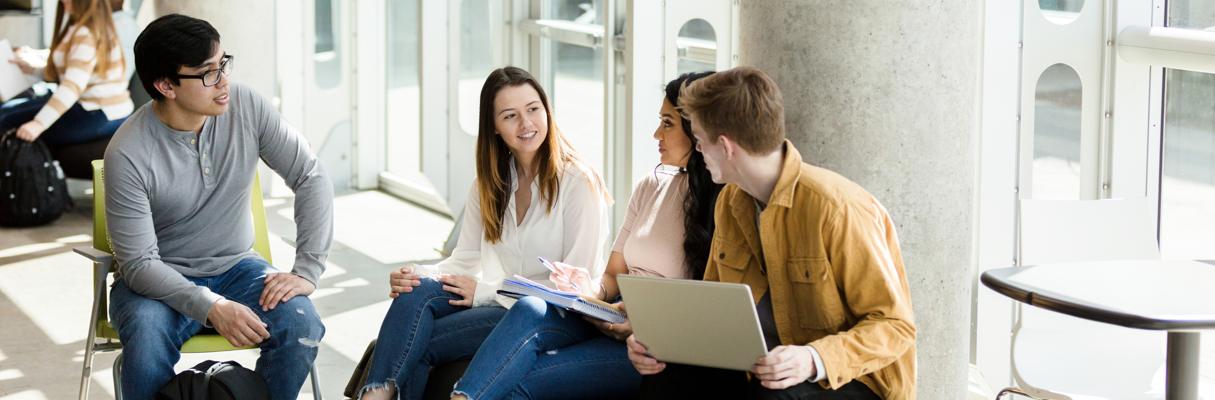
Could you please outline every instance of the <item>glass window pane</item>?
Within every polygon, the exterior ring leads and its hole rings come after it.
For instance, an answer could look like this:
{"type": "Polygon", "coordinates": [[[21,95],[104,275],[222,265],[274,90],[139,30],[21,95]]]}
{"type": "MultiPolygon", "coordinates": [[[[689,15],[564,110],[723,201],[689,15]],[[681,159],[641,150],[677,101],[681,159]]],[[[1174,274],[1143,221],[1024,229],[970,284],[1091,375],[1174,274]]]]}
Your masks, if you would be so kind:
{"type": "Polygon", "coordinates": [[[1084,0],[1038,0],[1039,7],[1046,19],[1057,24],[1066,24],[1074,21],[1082,10],[1084,4],[1084,0]]]}
{"type": "Polygon", "coordinates": [[[708,71],[715,70],[716,50],[716,41],[714,28],[704,19],[692,19],[684,24],[680,29],[676,41],[678,55],[677,68],[677,73],[681,74],[689,72],[708,71]]]}
{"type": "Polygon", "coordinates": [[[550,0],[548,3],[546,19],[556,19],[588,24],[602,24],[599,11],[603,6],[603,0],[550,0]]]}
{"type": "Polygon", "coordinates": [[[1168,0],[1168,19],[1167,23],[1169,26],[1210,30],[1215,30],[1215,2],[1208,0],[1168,0]]]}
{"type": "Polygon", "coordinates": [[[460,63],[457,93],[459,106],[458,115],[460,125],[466,133],[476,136],[478,128],[479,95],[485,79],[496,66],[494,58],[494,46],[497,42],[494,33],[491,29],[490,0],[465,0],[461,3],[460,16],[460,63]]]}
{"type": "Polygon", "coordinates": [[[1081,101],[1082,84],[1075,70],[1064,64],[1055,64],[1045,70],[1038,81],[1035,95],[1032,182],[1032,197],[1038,199],[1079,199],[1080,185],[1080,153],[1081,101]]]}
{"type": "Polygon", "coordinates": [[[387,32],[386,49],[386,80],[388,86],[386,92],[386,144],[387,150],[386,164],[388,171],[400,174],[405,174],[421,170],[421,161],[419,71],[419,39],[418,0],[400,0],[387,2],[386,19],[387,32]]]}
{"type": "Polygon", "coordinates": [[[554,80],[554,87],[550,90],[556,123],[563,133],[587,162],[601,174],[604,170],[603,158],[604,150],[604,86],[602,50],[545,40],[552,49],[554,80]]]}
{"type": "Polygon", "coordinates": [[[1169,69],[1166,74],[1165,123],[1162,160],[1160,241],[1162,256],[1169,258],[1215,259],[1215,196],[1215,75],[1169,69]]]}
{"type": "Polygon", "coordinates": [[[323,89],[328,89],[336,87],[341,83],[340,37],[339,33],[341,28],[340,4],[329,0],[315,0],[314,18],[315,40],[313,58],[315,66],[315,74],[316,84],[323,89]]]}

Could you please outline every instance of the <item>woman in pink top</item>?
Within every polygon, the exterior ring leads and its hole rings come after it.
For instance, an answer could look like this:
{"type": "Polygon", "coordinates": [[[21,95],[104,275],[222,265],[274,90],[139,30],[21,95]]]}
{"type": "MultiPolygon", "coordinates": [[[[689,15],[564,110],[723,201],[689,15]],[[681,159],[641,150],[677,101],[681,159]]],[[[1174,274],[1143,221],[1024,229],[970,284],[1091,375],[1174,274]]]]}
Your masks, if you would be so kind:
{"type": "MultiPolygon", "coordinates": [[[[677,110],[680,89],[687,83],[712,73],[684,74],[669,83],[660,113],[660,124],[653,136],[658,142],[662,165],[636,185],[629,202],[627,215],[620,229],[600,284],[596,284],[585,268],[555,262],[558,271],[549,277],[562,290],[581,288],[585,294],[607,300],[618,298],[617,274],[641,274],[677,278],[702,278],[712,235],[714,202],[721,185],[713,184],[700,153],[696,151],[689,124],[677,110]]],[[[510,398],[636,398],[642,379],[629,361],[623,340],[632,332],[629,323],[611,324],[586,320],[573,313],[562,313],[539,298],[523,297],[511,308],[480,347],[464,375],[454,388],[453,398],[489,399],[510,398]]]]}

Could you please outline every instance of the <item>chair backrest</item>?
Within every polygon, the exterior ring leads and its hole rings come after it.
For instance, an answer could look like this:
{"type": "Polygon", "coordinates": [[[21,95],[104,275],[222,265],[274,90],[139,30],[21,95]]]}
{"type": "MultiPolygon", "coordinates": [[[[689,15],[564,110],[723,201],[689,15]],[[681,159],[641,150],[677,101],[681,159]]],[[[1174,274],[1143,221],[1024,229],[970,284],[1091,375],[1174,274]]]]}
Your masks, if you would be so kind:
{"type": "Polygon", "coordinates": [[[1135,198],[1096,200],[1020,200],[1018,259],[1021,265],[1031,265],[1045,263],[1126,259],[1154,259],[1160,257],[1156,238],[1155,207],[1146,197],[1135,198]]]}
{"type": "MultiPolygon", "coordinates": [[[[93,160],[92,164],[93,172],[93,204],[94,208],[93,235],[93,248],[113,254],[107,231],[105,209],[104,164],[103,160],[93,160]]],[[[251,189],[251,208],[255,241],[252,248],[268,262],[272,263],[268,233],[266,223],[260,180],[255,172],[251,189]]]]}
{"type": "MultiPolygon", "coordinates": [[[[1018,264],[1024,266],[1054,263],[1127,259],[1159,259],[1155,222],[1156,206],[1145,197],[1137,198],[1094,200],[1020,200],[1018,247],[1018,264]]],[[[1150,353],[1152,341],[1141,336],[1152,332],[1136,332],[1076,318],[1016,303],[1011,338],[1010,359],[1011,374],[1015,384],[1039,397],[1055,399],[1059,395],[1051,390],[1109,390],[1110,385],[1098,385],[1075,376],[1058,376],[1059,368],[1047,366],[1070,365],[1075,368],[1076,354],[1088,354],[1079,346],[1073,346],[1078,340],[1095,346],[1107,338],[1122,338],[1126,354],[1142,354],[1144,347],[1150,353]],[[1033,332],[1027,337],[1020,337],[1024,328],[1033,332]],[[1049,390],[1035,387],[1044,383],[1049,390]]],[[[1121,388],[1136,382],[1119,382],[1121,388]]],[[[1098,375],[1102,379],[1108,380],[1110,376],[1098,375]]]]}

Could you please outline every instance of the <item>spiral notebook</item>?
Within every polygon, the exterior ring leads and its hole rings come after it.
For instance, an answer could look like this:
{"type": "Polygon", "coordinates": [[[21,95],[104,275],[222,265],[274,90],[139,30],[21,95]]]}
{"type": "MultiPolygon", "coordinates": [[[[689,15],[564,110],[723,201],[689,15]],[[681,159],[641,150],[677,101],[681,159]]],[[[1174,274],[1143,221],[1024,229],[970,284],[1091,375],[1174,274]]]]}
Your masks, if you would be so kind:
{"type": "Polygon", "coordinates": [[[518,298],[526,296],[534,296],[544,300],[549,303],[560,308],[576,312],[598,319],[612,323],[622,323],[626,321],[625,315],[605,302],[575,293],[562,291],[550,288],[544,285],[521,276],[516,275],[512,278],[505,279],[501,289],[496,293],[514,298],[518,298]]]}

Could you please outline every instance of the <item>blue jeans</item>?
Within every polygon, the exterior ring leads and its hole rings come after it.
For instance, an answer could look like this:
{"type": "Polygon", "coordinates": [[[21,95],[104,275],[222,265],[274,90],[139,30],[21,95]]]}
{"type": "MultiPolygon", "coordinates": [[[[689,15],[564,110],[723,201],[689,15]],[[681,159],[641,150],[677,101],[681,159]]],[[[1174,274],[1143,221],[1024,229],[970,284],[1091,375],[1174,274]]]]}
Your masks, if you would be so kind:
{"type": "MultiPolygon", "coordinates": [[[[89,142],[113,135],[126,119],[125,117],[110,121],[102,110],[89,111],[82,108],[80,104],[75,103],[38,137],[50,146],[59,146],[89,142]]],[[[27,122],[31,121],[50,99],[49,95],[13,99],[0,106],[0,133],[17,128],[27,122]]]]}
{"type": "Polygon", "coordinates": [[[455,390],[473,400],[511,398],[530,399],[548,398],[555,399],[578,398],[636,398],[641,378],[629,361],[624,343],[605,336],[575,312],[564,312],[536,297],[524,297],[515,304],[480,347],[464,375],[457,384],[455,390]]]}
{"type": "Polygon", "coordinates": [[[411,293],[404,293],[394,299],[380,329],[371,365],[368,370],[366,386],[360,391],[359,396],[367,390],[394,385],[400,399],[419,399],[423,395],[431,367],[471,357],[506,312],[504,308],[496,306],[470,308],[450,305],[449,301],[460,297],[442,289],[442,284],[432,278],[422,278],[420,286],[414,288],[411,293]]]}
{"type": "MultiPolygon", "coordinates": [[[[261,352],[255,370],[265,379],[272,399],[296,399],[317,354],[317,346],[324,334],[325,329],[311,301],[306,296],[297,296],[267,312],[263,312],[258,304],[267,272],[276,272],[270,264],[257,256],[242,260],[225,273],[211,277],[187,277],[190,281],[230,300],[248,306],[268,327],[271,337],[260,344],[261,352]]],[[[125,398],[136,400],[152,399],[156,392],[172,378],[174,366],[180,358],[180,348],[183,343],[202,329],[202,324],[172,309],[164,303],[135,293],[120,279],[114,284],[110,297],[110,314],[123,344],[124,365],[121,384],[125,398]]]]}

